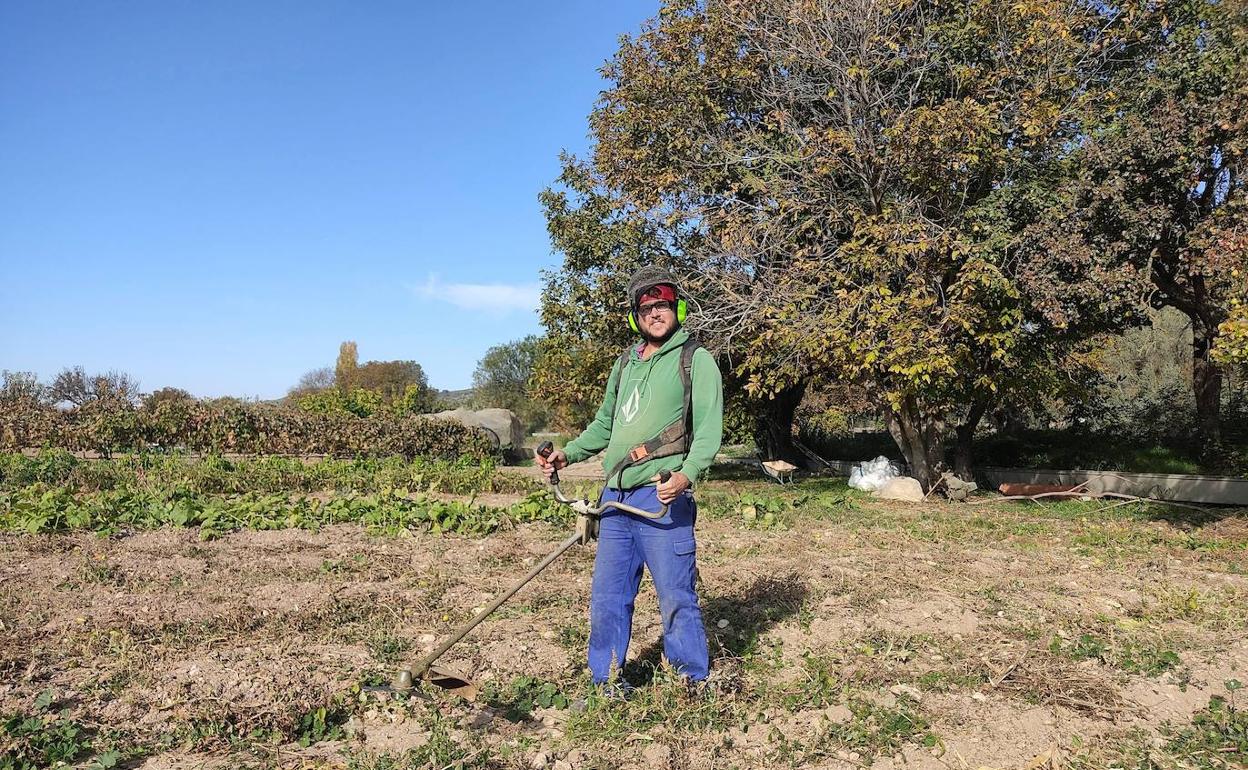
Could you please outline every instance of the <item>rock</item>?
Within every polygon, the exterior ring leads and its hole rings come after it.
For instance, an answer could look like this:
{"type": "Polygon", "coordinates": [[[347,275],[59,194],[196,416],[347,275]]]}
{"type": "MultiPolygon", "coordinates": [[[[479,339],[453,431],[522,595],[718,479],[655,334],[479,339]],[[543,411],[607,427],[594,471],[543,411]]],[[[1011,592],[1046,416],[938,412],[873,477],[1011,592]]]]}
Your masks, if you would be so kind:
{"type": "Polygon", "coordinates": [[[923,490],[918,480],[910,477],[896,477],[887,481],[878,491],[874,493],[874,497],[881,499],[888,499],[909,502],[922,502],[924,498],[923,490]]]}
{"type": "Polygon", "coordinates": [[[572,770],[572,765],[568,762],[564,760],[556,760],[553,766],[553,770],[572,770]]]}
{"type": "Polygon", "coordinates": [[[574,749],[565,756],[566,762],[575,770],[585,764],[589,757],[588,753],[580,749],[574,749]]]}
{"type": "Polygon", "coordinates": [[[669,766],[671,761],[671,749],[666,744],[660,743],[652,743],[643,750],[642,754],[643,762],[646,767],[659,768],[665,768],[669,766]]]}
{"type": "Polygon", "coordinates": [[[716,624],[719,629],[726,629],[730,624],[727,619],[719,619],[716,624]]]}
{"type": "Polygon", "coordinates": [[[472,410],[460,408],[426,415],[438,419],[453,420],[463,425],[482,429],[490,435],[499,449],[511,460],[518,460],[528,456],[527,451],[522,447],[525,436],[524,430],[517,416],[509,410],[494,408],[472,410]]]}
{"type": "Polygon", "coordinates": [[[544,752],[540,752],[530,757],[529,766],[535,770],[544,770],[548,763],[549,759],[548,755],[544,752]]]}
{"type": "Polygon", "coordinates": [[[903,696],[907,697],[916,702],[921,701],[923,696],[919,690],[911,686],[903,684],[899,684],[891,687],[890,692],[894,695],[899,697],[903,696]]]}
{"type": "Polygon", "coordinates": [[[853,712],[845,705],[838,704],[828,707],[824,712],[824,717],[830,722],[836,724],[846,723],[853,720],[854,716],[853,712]]]}

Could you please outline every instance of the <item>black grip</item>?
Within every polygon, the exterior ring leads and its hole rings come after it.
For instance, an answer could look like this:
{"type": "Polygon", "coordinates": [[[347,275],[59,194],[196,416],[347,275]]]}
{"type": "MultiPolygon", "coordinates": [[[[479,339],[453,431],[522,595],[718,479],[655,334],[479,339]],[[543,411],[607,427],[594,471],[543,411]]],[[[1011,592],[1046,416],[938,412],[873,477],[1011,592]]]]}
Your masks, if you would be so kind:
{"type": "Polygon", "coordinates": [[[661,483],[665,483],[672,477],[672,472],[668,470],[662,470],[659,474],[659,478],[661,483]]]}
{"type": "MultiPolygon", "coordinates": [[[[536,453],[543,458],[548,458],[554,450],[553,443],[548,440],[540,443],[536,449],[536,453]]],[[[550,478],[552,485],[558,485],[560,482],[557,469],[551,473],[550,478]]]]}

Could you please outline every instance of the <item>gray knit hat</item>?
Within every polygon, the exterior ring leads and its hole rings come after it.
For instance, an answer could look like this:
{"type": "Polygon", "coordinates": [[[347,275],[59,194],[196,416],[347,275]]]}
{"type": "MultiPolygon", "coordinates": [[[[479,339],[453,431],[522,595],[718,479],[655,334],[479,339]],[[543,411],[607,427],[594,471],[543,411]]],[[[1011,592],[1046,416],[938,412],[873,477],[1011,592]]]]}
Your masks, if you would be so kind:
{"type": "Polygon", "coordinates": [[[672,274],[664,268],[651,265],[640,268],[634,272],[628,281],[627,288],[630,309],[636,310],[639,305],[642,294],[652,287],[663,284],[670,285],[675,288],[677,296],[680,297],[680,286],[672,274]]]}

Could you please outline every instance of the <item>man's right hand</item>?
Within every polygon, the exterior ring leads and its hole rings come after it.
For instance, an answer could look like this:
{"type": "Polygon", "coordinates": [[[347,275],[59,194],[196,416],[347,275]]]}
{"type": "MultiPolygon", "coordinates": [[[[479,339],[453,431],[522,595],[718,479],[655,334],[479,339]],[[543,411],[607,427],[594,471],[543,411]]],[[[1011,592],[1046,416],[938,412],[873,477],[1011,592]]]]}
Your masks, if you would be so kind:
{"type": "Polygon", "coordinates": [[[546,457],[535,454],[535,460],[542,469],[548,480],[554,472],[567,466],[567,459],[564,450],[555,449],[546,457]]]}

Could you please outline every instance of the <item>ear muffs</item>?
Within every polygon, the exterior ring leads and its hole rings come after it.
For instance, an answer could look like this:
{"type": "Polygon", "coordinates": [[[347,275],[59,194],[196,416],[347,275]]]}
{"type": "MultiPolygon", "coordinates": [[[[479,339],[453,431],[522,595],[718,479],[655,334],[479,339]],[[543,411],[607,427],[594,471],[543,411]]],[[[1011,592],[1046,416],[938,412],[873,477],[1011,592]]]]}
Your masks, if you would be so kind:
{"type": "MultiPolygon", "coordinates": [[[[678,298],[676,306],[676,317],[678,324],[684,325],[688,310],[686,301],[678,298]]],[[[635,333],[640,333],[638,324],[635,312],[631,311],[627,314],[628,327],[635,333]]]]}

